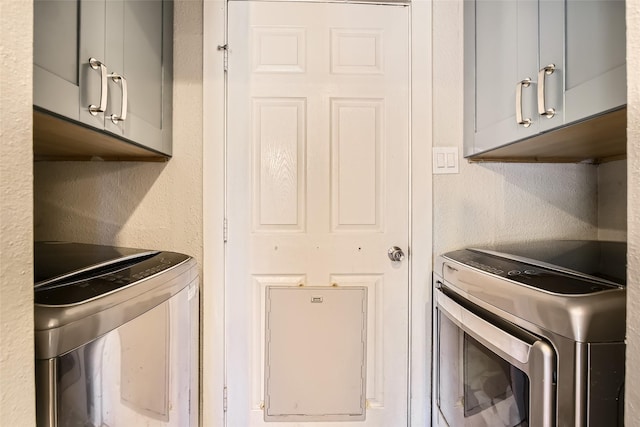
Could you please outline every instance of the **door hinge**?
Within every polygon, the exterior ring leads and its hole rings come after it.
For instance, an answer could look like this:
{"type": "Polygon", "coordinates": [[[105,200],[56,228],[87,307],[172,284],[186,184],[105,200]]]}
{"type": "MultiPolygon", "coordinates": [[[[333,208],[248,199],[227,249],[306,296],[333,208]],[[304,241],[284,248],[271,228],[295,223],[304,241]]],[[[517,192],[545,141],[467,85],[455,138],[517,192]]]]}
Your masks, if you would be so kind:
{"type": "Polygon", "coordinates": [[[225,218],[223,221],[223,241],[225,244],[228,240],[228,220],[225,218]]]}
{"type": "Polygon", "coordinates": [[[228,405],[227,402],[227,388],[226,385],[223,389],[223,412],[227,412],[228,405]]]}
{"type": "Polygon", "coordinates": [[[225,45],[218,45],[217,48],[218,51],[223,51],[223,68],[225,72],[228,71],[228,54],[229,50],[228,48],[228,44],[223,44],[225,45]]]}

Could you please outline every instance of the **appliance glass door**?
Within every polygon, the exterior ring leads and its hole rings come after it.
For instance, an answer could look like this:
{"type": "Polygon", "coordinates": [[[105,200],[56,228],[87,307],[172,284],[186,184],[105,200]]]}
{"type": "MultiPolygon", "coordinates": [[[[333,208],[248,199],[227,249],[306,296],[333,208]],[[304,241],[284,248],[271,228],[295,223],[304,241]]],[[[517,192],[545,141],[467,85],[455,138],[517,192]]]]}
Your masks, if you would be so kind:
{"type": "Polygon", "coordinates": [[[516,325],[511,325],[508,332],[463,307],[439,291],[437,297],[436,398],[440,416],[450,426],[524,427],[550,424],[553,414],[552,405],[553,351],[549,345],[523,330],[517,332],[516,325]]]}

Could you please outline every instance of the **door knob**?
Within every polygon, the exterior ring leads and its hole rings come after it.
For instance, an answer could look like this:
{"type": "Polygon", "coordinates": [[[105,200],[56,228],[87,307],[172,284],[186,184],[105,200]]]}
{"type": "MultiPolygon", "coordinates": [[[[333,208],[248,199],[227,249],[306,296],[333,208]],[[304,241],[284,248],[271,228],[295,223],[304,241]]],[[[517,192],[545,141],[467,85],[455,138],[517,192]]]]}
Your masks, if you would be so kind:
{"type": "Polygon", "coordinates": [[[396,246],[392,246],[388,251],[388,256],[391,261],[398,262],[403,260],[405,256],[404,253],[401,248],[400,248],[396,246]]]}

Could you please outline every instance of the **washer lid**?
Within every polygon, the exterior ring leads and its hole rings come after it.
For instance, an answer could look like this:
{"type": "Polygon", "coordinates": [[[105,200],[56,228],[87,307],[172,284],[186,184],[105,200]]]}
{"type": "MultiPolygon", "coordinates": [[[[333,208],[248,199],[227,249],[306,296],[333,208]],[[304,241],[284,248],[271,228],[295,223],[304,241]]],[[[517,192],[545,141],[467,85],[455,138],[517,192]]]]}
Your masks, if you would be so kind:
{"type": "Polygon", "coordinates": [[[534,326],[543,331],[552,332],[578,342],[617,342],[625,339],[626,308],[625,259],[626,243],[583,241],[539,241],[519,244],[495,245],[487,247],[454,251],[439,256],[436,263],[436,273],[441,275],[442,284],[462,297],[530,330],[534,326]]]}
{"type": "Polygon", "coordinates": [[[80,243],[64,242],[34,242],[34,285],[36,289],[55,282],[60,282],[82,273],[89,273],[100,269],[131,260],[148,257],[158,253],[157,251],[80,243]]]}
{"type": "Polygon", "coordinates": [[[597,241],[587,240],[551,240],[520,243],[502,244],[476,248],[470,248],[470,250],[489,254],[569,274],[603,280],[619,286],[626,286],[626,242],[597,241]]]}

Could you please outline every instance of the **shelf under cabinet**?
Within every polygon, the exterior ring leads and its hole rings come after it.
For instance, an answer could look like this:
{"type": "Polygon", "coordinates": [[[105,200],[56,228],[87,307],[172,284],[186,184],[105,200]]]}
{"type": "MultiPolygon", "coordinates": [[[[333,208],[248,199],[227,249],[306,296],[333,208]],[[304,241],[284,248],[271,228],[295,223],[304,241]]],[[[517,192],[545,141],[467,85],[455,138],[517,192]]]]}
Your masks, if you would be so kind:
{"type": "Polygon", "coordinates": [[[584,162],[597,164],[626,158],[626,147],[627,109],[625,107],[590,119],[544,133],[532,138],[515,142],[501,147],[470,155],[466,158],[472,162],[530,162],[553,163],[577,163],[584,162]]]}
{"type": "Polygon", "coordinates": [[[169,156],[107,134],[38,109],[34,109],[33,120],[33,127],[34,131],[33,138],[34,160],[39,161],[87,161],[91,160],[106,161],[135,161],[164,162],[169,160],[169,156]]]}

